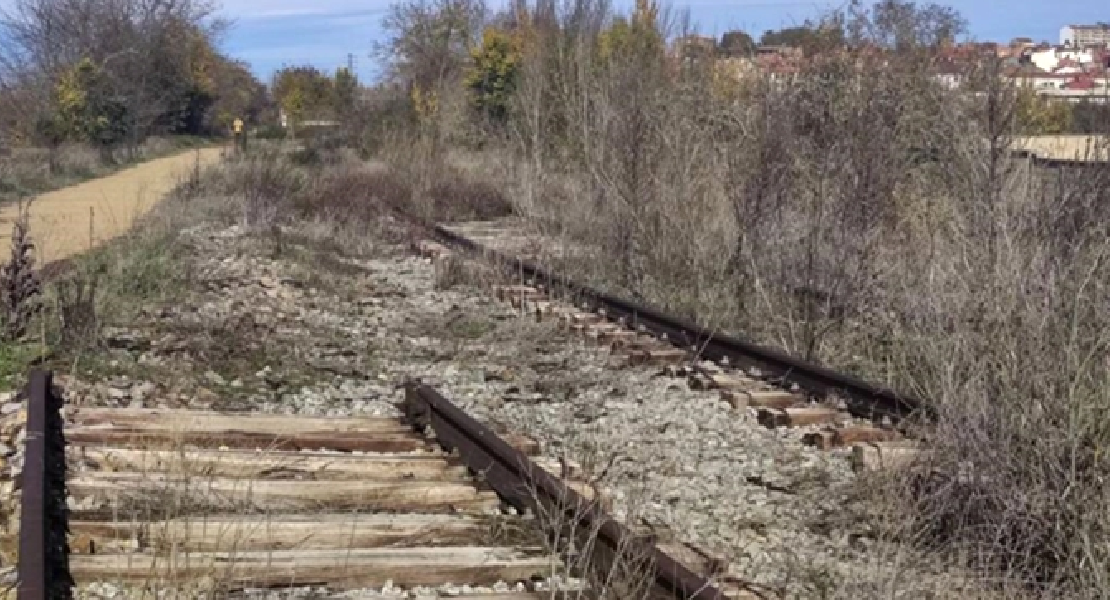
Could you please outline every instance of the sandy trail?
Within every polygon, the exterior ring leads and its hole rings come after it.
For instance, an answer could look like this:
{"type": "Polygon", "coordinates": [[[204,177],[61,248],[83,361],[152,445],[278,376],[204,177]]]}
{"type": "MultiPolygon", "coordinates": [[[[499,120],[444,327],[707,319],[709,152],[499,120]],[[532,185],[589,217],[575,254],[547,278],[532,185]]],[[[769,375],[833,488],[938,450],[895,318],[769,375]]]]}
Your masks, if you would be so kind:
{"type": "MultiPolygon", "coordinates": [[[[108,176],[40,195],[30,205],[29,229],[35,247],[36,264],[42,265],[88,251],[92,247],[121,235],[131,227],[135,220],[145,214],[179,183],[189,176],[199,159],[201,168],[218,162],[223,148],[216,147],[194,150],[136,165],[108,176]]],[[[8,262],[12,226],[18,213],[17,204],[0,207],[0,264],[8,262]]]]}

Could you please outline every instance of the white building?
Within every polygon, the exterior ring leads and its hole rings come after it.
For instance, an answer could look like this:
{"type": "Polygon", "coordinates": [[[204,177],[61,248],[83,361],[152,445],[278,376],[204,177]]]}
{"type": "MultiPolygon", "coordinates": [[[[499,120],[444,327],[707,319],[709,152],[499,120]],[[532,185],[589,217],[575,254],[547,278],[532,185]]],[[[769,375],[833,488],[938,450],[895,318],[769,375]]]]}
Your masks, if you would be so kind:
{"type": "Polygon", "coordinates": [[[1080,65],[1086,65],[1095,61],[1095,57],[1089,50],[1069,49],[1060,49],[1054,47],[1039,51],[1035,51],[1030,54],[1030,61],[1041,70],[1051,72],[1056,71],[1060,63],[1065,60],[1069,60],[1080,65]]]}
{"type": "Polygon", "coordinates": [[[1082,48],[1088,46],[1101,46],[1110,48],[1110,24],[1100,23],[1095,25],[1071,25],[1063,27],[1060,31],[1060,45],[1069,46],[1076,48],[1082,48]]]}

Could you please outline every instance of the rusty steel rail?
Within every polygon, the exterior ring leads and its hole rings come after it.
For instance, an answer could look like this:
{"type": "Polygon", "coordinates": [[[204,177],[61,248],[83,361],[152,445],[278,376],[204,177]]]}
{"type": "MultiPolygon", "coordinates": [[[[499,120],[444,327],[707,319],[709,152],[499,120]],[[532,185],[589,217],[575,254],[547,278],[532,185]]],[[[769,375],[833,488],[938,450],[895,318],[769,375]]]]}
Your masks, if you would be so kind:
{"type": "Polygon", "coordinates": [[[418,380],[409,379],[405,384],[405,418],[417,429],[431,427],[439,444],[447,451],[457,451],[467,468],[480,476],[505,502],[521,511],[541,509],[560,512],[562,517],[577,524],[577,530],[592,532],[600,546],[595,557],[609,560],[621,556],[632,556],[647,563],[657,589],[678,600],[725,600],[726,596],[711,581],[696,574],[645,540],[637,537],[602,511],[596,502],[589,501],[535,463],[435,390],[418,380]]]}
{"type": "Polygon", "coordinates": [[[888,417],[896,420],[917,415],[932,419],[936,415],[930,405],[914,396],[876,385],[846,374],[794,357],[781,350],[764,346],[733,336],[713,332],[695,324],[575,282],[518,257],[511,257],[484,246],[441,225],[425,223],[424,227],[443,243],[483,257],[487,261],[500,264],[510,271],[537,284],[565,292],[591,307],[604,309],[606,319],[623,321],[630,327],[639,326],[677,346],[694,350],[701,358],[716,361],[727,359],[731,366],[754,366],[785,384],[796,384],[810,394],[822,397],[834,392],[847,400],[848,410],[857,417],[869,419],[888,417]]]}
{"type": "Polygon", "coordinates": [[[66,600],[73,597],[73,581],[69,573],[67,539],[68,527],[65,491],[65,443],[60,409],[63,401],[52,390],[52,372],[36,370],[31,372],[25,392],[27,405],[24,463],[19,482],[21,488],[17,600],[66,600]]]}

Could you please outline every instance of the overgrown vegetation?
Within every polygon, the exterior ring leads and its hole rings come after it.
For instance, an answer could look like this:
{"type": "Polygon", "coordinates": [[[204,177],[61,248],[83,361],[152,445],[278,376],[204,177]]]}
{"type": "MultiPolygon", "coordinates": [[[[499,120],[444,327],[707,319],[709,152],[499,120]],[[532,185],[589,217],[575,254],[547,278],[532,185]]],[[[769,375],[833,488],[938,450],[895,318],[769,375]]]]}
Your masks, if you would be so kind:
{"type": "MultiPolygon", "coordinates": [[[[274,235],[274,253],[284,252],[281,224],[322,222],[319,238],[348,252],[374,242],[366,229],[397,208],[438,220],[489,219],[517,212],[542,234],[583,250],[557,266],[632,297],[926,398],[939,408],[928,464],[878,488],[876,511],[897,509],[898,519],[882,519],[884,539],[913,544],[974,572],[983,586],[1041,597],[1100,597],[1110,594],[1109,456],[1110,320],[1103,309],[1110,298],[1106,201],[1110,195],[1110,165],[1040,169],[1008,157],[1016,135],[1071,130],[1110,134],[1110,116],[1092,104],[1066,111],[1006,84],[998,57],[978,56],[962,89],[947,89],[932,76],[941,49],[963,34],[963,20],[947,7],[888,1],[869,7],[855,3],[819,23],[762,35],[762,43],[796,46],[806,60],[786,68],[759,71],[740,61],[755,48],[751,36],[730,35],[704,53],[679,19],[651,0],[640,0],[628,15],[594,1],[523,0],[496,14],[478,0],[401,0],[384,21],[391,38],[382,51],[389,77],[362,104],[349,101],[357,82],[300,68],[282,74],[279,101],[296,123],[321,106],[346,122],[341,138],[312,140],[292,158],[257,148],[232,160],[167,206],[196,211],[202,198],[218,218],[274,235]],[[353,150],[386,163],[364,164],[353,150]]],[[[188,85],[172,103],[151,96],[158,82],[144,61],[116,70],[114,37],[78,36],[80,51],[29,58],[52,42],[30,27],[0,73],[0,101],[41,107],[28,134],[56,145],[70,138],[111,148],[194,120],[188,85]]],[[[106,251],[90,262],[85,285],[54,296],[68,324],[121,312],[96,305],[111,298],[169,296],[185,274],[175,271],[175,220],[117,245],[138,244],[117,257],[106,251]]],[[[202,40],[204,9],[186,2],[189,15],[166,15],[165,29],[124,29],[152,45],[176,30],[202,40]]],[[[62,10],[81,4],[20,0],[17,6],[62,10]]]]}
{"type": "Polygon", "coordinates": [[[477,0],[405,0],[395,5],[385,24],[391,36],[388,83],[376,89],[375,119],[392,127],[364,130],[360,142],[375,150],[418,195],[426,195],[438,173],[461,169],[472,179],[498,186],[537,230],[585,250],[586,257],[560,265],[635,298],[930,399],[940,410],[929,477],[882,489],[900,491],[884,499],[909,510],[885,534],[950,558],[980,575],[984,586],[1050,597],[1098,597],[1110,592],[1106,482],[1110,476],[1107,380],[1107,244],[1102,207],[1110,193],[1110,168],[1106,164],[1042,170],[1008,157],[1016,135],[1067,131],[1080,113],[1085,133],[1109,133],[1110,121],[1089,105],[1067,112],[1006,84],[1003,61],[992,55],[975,57],[962,88],[950,89],[933,77],[941,50],[964,33],[964,20],[948,7],[900,2],[851,5],[818,23],[762,37],[764,42],[795,45],[806,59],[789,69],[757,70],[734,61],[752,48],[751,39],[733,35],[713,52],[700,52],[680,19],[646,0],[625,16],[598,2],[523,1],[496,15],[477,0]]]}
{"type": "Polygon", "coordinates": [[[512,206],[495,186],[475,179],[456,169],[437,170],[423,191],[382,165],[363,162],[351,151],[322,149],[309,145],[307,156],[304,152],[261,151],[233,158],[220,169],[207,175],[204,186],[194,194],[236,197],[241,211],[241,224],[264,231],[273,225],[318,220],[354,229],[376,226],[382,218],[399,211],[441,221],[493,219],[510,214],[512,206]]]}
{"type": "Polygon", "coordinates": [[[353,118],[359,99],[358,95],[360,86],[356,76],[346,68],[338,68],[333,78],[311,66],[296,66],[282,69],[275,74],[273,86],[273,95],[286,116],[291,135],[296,135],[297,128],[304,121],[310,119],[322,120],[333,119],[348,121],[353,118]]]}
{"type": "Polygon", "coordinates": [[[22,204],[13,227],[11,239],[11,253],[7,260],[0,268],[0,331],[0,341],[8,343],[21,340],[26,334],[32,320],[41,308],[41,281],[36,269],[34,249],[28,228],[28,214],[22,204]]]}

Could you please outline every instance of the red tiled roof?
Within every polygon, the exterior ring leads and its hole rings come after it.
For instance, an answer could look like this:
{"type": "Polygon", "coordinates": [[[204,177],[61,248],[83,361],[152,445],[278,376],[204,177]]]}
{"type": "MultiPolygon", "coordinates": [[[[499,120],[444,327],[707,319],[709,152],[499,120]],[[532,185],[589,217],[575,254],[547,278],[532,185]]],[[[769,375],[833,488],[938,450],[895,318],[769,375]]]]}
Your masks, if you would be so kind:
{"type": "Polygon", "coordinates": [[[962,74],[965,69],[954,61],[950,60],[940,60],[935,62],[933,66],[935,71],[940,74],[948,74],[953,75],[962,74]]]}
{"type": "Polygon", "coordinates": [[[1010,76],[1037,77],[1052,74],[1033,65],[1023,65],[1019,66],[1009,67],[1004,70],[1005,74],[1010,76]]]}

